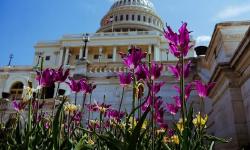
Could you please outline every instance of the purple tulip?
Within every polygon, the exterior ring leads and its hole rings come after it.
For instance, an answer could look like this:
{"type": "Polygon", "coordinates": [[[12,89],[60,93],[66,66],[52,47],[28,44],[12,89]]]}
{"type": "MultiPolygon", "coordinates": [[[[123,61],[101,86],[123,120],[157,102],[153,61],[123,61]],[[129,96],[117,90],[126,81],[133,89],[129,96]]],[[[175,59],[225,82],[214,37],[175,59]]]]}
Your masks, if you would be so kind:
{"type": "Polygon", "coordinates": [[[24,108],[25,110],[25,108],[27,104],[27,103],[22,101],[18,102],[17,102],[15,99],[12,103],[14,109],[18,112],[22,111],[24,108]]]}
{"type": "Polygon", "coordinates": [[[74,80],[74,79],[70,77],[69,80],[71,82],[66,82],[69,86],[72,92],[76,93],[80,92],[81,88],[81,81],[80,83],[81,79],[80,81],[78,80],[74,80]]]}
{"type": "MultiPolygon", "coordinates": [[[[182,72],[181,66],[179,64],[175,65],[177,66],[171,65],[168,66],[168,70],[179,80],[180,80],[182,72]]],[[[185,65],[184,66],[184,78],[187,78],[189,75],[190,71],[191,61],[190,61],[185,65]]]]}
{"type": "Polygon", "coordinates": [[[120,121],[122,117],[123,118],[125,115],[125,113],[123,112],[119,112],[119,111],[114,109],[110,109],[110,111],[109,109],[106,115],[110,118],[112,118],[118,121],[120,121]]]}
{"type": "Polygon", "coordinates": [[[164,121],[164,109],[162,108],[158,109],[155,109],[155,119],[158,124],[162,124],[164,121]]]}
{"type": "Polygon", "coordinates": [[[152,89],[154,93],[155,94],[156,94],[160,91],[161,87],[166,83],[164,82],[157,82],[159,83],[154,83],[153,89],[152,89]]]}
{"type": "Polygon", "coordinates": [[[86,104],[88,111],[92,112],[96,112],[98,109],[97,110],[96,104],[86,104]]]}
{"type": "Polygon", "coordinates": [[[36,79],[39,83],[40,86],[45,87],[49,87],[53,85],[54,85],[55,79],[54,81],[55,75],[55,71],[54,69],[50,69],[49,68],[45,69],[45,70],[41,72],[37,72],[37,76],[36,79]]]}
{"type": "Polygon", "coordinates": [[[140,64],[140,66],[139,64],[135,70],[135,74],[137,78],[138,82],[140,80],[145,80],[147,78],[147,74],[149,73],[148,67],[144,64],[140,64]]]}
{"type": "Polygon", "coordinates": [[[177,108],[177,106],[173,104],[168,104],[167,102],[166,107],[167,109],[170,114],[174,115],[178,112],[179,108],[178,106],[177,108]]]}
{"type": "Polygon", "coordinates": [[[164,31],[165,35],[164,33],[165,38],[169,41],[169,45],[170,51],[174,56],[179,58],[181,56],[185,57],[187,55],[188,51],[192,46],[190,46],[190,33],[187,28],[187,23],[183,23],[181,27],[179,29],[179,34],[175,33],[169,26],[167,26],[167,30],[164,31]]]}
{"type": "Polygon", "coordinates": [[[123,87],[125,87],[131,83],[132,79],[132,77],[131,73],[127,73],[121,72],[119,73],[118,73],[120,81],[120,85],[123,87]]]}
{"type": "MultiPolygon", "coordinates": [[[[185,89],[184,93],[185,91],[185,100],[187,101],[189,98],[192,90],[193,90],[192,86],[193,88],[193,84],[192,83],[188,83],[190,84],[186,85],[185,89]]],[[[177,90],[180,95],[181,93],[181,91],[179,87],[175,85],[173,87],[177,90]]]]}
{"type": "Polygon", "coordinates": [[[91,83],[89,83],[84,79],[83,79],[79,81],[81,85],[81,90],[86,94],[91,94],[96,87],[96,85],[91,83]]]}
{"type": "Polygon", "coordinates": [[[151,76],[151,79],[154,80],[158,79],[160,76],[163,69],[163,65],[162,64],[158,64],[155,62],[153,62],[151,68],[150,72],[151,76]]]}
{"type": "Polygon", "coordinates": [[[62,82],[66,82],[64,81],[68,78],[70,71],[70,69],[66,69],[64,73],[64,71],[62,67],[62,66],[57,70],[55,70],[54,81],[57,82],[61,83],[62,82]]]}
{"type": "Polygon", "coordinates": [[[121,56],[123,60],[123,63],[130,69],[135,69],[141,62],[141,60],[145,58],[147,54],[148,53],[144,52],[140,49],[136,48],[132,48],[130,52],[126,55],[122,53],[120,53],[121,56]]]}
{"type": "Polygon", "coordinates": [[[74,113],[74,114],[72,118],[72,121],[76,122],[78,125],[80,123],[82,115],[82,113],[78,111],[77,111],[75,112],[74,113]]]}
{"type": "Polygon", "coordinates": [[[194,82],[196,87],[196,91],[197,91],[199,96],[202,98],[206,98],[208,96],[209,92],[215,85],[215,83],[212,83],[204,84],[200,81],[198,80],[194,82]]]}

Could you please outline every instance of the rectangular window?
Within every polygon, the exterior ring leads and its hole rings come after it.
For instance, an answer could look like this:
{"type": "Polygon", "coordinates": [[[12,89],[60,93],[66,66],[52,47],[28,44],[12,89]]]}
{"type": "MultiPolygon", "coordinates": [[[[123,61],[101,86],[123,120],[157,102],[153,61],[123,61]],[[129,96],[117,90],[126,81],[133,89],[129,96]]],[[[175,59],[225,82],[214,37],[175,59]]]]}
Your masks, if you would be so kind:
{"type": "Polygon", "coordinates": [[[137,20],[140,21],[141,20],[141,16],[139,15],[138,14],[137,20]]]}
{"type": "Polygon", "coordinates": [[[99,59],[99,55],[97,54],[95,54],[94,57],[94,59],[99,59]]]}
{"type": "Polygon", "coordinates": [[[133,16],[132,14],[132,20],[136,19],[135,18],[134,14],[133,16]]]}
{"type": "Polygon", "coordinates": [[[128,22],[129,18],[129,15],[126,15],[126,19],[128,22]]]}
{"type": "Polygon", "coordinates": [[[113,54],[108,54],[107,58],[110,59],[112,59],[113,58],[113,54]]]}
{"type": "Polygon", "coordinates": [[[50,56],[46,56],[45,59],[47,61],[49,61],[50,60],[50,56]]]}
{"type": "Polygon", "coordinates": [[[143,16],[143,21],[146,22],[146,18],[147,17],[143,16]]]}
{"type": "Polygon", "coordinates": [[[123,15],[120,16],[120,21],[123,21],[123,15]]]}
{"type": "Polygon", "coordinates": [[[115,15],[115,21],[119,20],[118,19],[117,15],[116,17],[115,15]]]}

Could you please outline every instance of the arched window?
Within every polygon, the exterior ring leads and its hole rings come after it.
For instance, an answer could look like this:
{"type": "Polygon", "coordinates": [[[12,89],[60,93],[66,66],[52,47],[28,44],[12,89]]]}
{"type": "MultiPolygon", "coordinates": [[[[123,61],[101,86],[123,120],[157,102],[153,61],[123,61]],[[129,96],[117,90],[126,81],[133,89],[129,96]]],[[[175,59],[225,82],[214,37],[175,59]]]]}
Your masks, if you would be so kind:
{"type": "Polygon", "coordinates": [[[23,86],[24,86],[23,83],[18,81],[19,82],[14,83],[11,87],[10,92],[12,100],[13,99],[20,100],[22,98],[23,86]]]}

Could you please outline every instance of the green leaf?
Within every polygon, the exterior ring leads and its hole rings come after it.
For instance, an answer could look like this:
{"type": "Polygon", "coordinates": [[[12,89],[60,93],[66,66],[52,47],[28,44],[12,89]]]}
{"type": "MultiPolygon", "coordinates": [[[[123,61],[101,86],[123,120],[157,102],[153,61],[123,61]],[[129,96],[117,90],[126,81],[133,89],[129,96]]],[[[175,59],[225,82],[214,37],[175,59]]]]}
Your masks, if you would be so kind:
{"type": "Polygon", "coordinates": [[[54,150],[58,150],[60,146],[60,127],[59,129],[61,117],[61,112],[63,108],[63,106],[65,102],[66,98],[65,98],[60,105],[56,113],[53,123],[52,138],[53,136],[53,148],[54,150]]]}
{"type": "Polygon", "coordinates": [[[232,139],[231,138],[229,139],[220,138],[215,136],[209,135],[204,135],[204,137],[208,140],[218,142],[225,143],[229,143],[232,139]]]}
{"type": "Polygon", "coordinates": [[[212,141],[211,146],[210,144],[209,150],[213,150],[214,144],[216,142],[212,141]]]}

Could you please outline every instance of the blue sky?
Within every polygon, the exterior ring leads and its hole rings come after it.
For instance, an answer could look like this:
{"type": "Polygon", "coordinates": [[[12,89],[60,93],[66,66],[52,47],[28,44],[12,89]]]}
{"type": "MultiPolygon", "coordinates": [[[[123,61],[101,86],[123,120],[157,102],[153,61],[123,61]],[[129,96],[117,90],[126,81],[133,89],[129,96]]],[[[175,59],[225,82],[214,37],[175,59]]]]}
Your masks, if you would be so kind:
{"type": "MultiPolygon", "coordinates": [[[[0,0],[0,66],[7,65],[10,53],[14,53],[13,65],[30,65],[32,62],[34,54],[34,49],[33,47],[37,41],[46,40],[55,40],[59,38],[64,34],[91,32],[95,32],[98,28],[100,23],[99,22],[102,17],[108,10],[114,0],[0,0]]],[[[207,42],[211,36],[215,24],[223,21],[250,20],[250,0],[151,0],[154,4],[158,14],[163,20],[176,29],[180,26],[181,21],[187,21],[189,24],[189,29],[193,31],[193,36],[201,42],[207,42]]]]}

